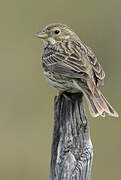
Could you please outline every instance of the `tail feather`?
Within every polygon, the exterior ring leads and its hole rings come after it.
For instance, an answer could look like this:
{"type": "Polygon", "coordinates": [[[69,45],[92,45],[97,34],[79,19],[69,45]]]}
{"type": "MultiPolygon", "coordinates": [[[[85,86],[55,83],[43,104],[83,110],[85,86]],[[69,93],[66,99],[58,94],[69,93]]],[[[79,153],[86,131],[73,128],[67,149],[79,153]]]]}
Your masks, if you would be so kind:
{"type": "Polygon", "coordinates": [[[103,117],[105,117],[105,112],[109,115],[114,117],[118,117],[118,114],[108,102],[102,94],[99,94],[101,95],[97,98],[94,97],[94,95],[91,99],[90,97],[86,95],[88,98],[90,112],[94,118],[95,117],[96,117],[100,115],[103,117]]]}
{"type": "Polygon", "coordinates": [[[101,97],[104,101],[107,106],[108,110],[108,112],[107,112],[110,116],[119,117],[118,113],[114,110],[114,109],[109,103],[103,95],[101,93],[101,97]]]}
{"type": "Polygon", "coordinates": [[[95,99],[90,97],[92,96],[89,96],[89,95],[85,93],[85,96],[88,102],[90,113],[93,117],[98,117],[100,115],[104,117],[105,116],[104,111],[100,105],[94,100],[95,99]]]}
{"type": "Polygon", "coordinates": [[[76,81],[75,80],[76,87],[82,91],[86,98],[88,103],[90,112],[93,117],[95,117],[100,116],[105,117],[105,113],[106,113],[111,116],[116,117],[118,117],[118,114],[108,102],[106,99],[98,89],[92,81],[87,82],[86,86],[84,83],[84,85],[80,84],[76,81]]]}

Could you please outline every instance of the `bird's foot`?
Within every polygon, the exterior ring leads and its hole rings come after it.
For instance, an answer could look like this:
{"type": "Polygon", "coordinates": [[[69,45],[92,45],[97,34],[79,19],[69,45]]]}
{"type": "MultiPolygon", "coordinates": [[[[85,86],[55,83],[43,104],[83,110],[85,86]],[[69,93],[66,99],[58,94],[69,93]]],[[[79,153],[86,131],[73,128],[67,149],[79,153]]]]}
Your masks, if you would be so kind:
{"type": "Polygon", "coordinates": [[[73,100],[69,97],[70,96],[65,93],[63,93],[63,95],[65,98],[66,99],[69,101],[71,101],[73,100]]]}
{"type": "Polygon", "coordinates": [[[61,96],[65,96],[63,97],[69,101],[73,101],[72,100],[66,92],[59,92],[57,97],[57,101],[58,103],[61,97],[61,96]]]}

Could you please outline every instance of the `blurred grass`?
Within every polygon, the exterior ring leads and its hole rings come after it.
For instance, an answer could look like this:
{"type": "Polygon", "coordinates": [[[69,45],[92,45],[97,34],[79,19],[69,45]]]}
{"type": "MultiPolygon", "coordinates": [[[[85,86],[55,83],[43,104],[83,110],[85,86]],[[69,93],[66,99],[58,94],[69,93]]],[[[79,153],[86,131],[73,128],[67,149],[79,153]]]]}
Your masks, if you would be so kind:
{"type": "MultiPolygon", "coordinates": [[[[49,170],[50,152],[53,121],[53,99],[56,93],[56,91],[49,87],[43,76],[42,69],[40,66],[40,60],[42,45],[39,40],[35,39],[33,34],[49,23],[58,22],[68,24],[73,30],[77,32],[80,37],[96,54],[101,64],[106,72],[105,86],[102,90],[104,94],[120,114],[121,98],[120,99],[121,85],[121,22],[121,1],[117,0],[98,1],[94,0],[90,1],[63,1],[65,0],[57,1],[39,0],[3,1],[1,0],[0,7],[0,47],[1,51],[0,56],[0,137],[0,179],[5,180],[30,180],[49,179],[49,170]]],[[[104,179],[117,180],[121,180],[121,129],[120,131],[121,124],[120,119],[116,120],[113,118],[108,117],[105,119],[99,118],[95,120],[91,118],[86,107],[91,129],[91,135],[94,147],[94,157],[92,175],[93,180],[99,180],[104,179]]]]}

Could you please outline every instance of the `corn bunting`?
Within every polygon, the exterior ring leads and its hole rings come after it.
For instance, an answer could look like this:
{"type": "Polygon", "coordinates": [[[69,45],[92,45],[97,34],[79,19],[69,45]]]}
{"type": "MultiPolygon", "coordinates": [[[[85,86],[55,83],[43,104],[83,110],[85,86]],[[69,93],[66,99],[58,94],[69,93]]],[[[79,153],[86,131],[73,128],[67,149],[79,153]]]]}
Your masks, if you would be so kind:
{"type": "Polygon", "coordinates": [[[43,29],[39,32],[35,34],[38,37],[43,40],[44,45],[44,49],[42,57],[42,65],[44,69],[44,73],[50,85],[57,89],[59,92],[59,94],[63,94],[66,92],[72,92],[70,93],[78,92],[82,92],[86,98],[88,103],[90,112],[93,117],[96,117],[100,115],[104,117],[106,113],[111,116],[118,117],[118,113],[115,111],[102,94],[98,88],[98,86],[104,82],[105,74],[102,68],[94,54],[79,38],[70,28],[65,25],[59,24],[50,24],[43,29]]]}

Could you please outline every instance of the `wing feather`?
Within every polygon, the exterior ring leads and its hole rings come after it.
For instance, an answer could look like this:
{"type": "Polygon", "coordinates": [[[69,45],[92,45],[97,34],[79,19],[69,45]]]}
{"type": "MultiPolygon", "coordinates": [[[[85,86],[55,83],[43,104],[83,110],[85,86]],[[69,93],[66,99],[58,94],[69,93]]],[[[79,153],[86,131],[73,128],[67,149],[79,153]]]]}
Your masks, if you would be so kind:
{"type": "Polygon", "coordinates": [[[61,44],[60,48],[61,49],[60,52],[58,47],[58,50],[49,48],[44,54],[42,58],[43,60],[43,67],[44,67],[54,72],[63,74],[65,76],[76,78],[83,78],[85,79],[94,78],[96,84],[98,84],[104,80],[105,74],[102,68],[97,59],[91,50],[85,45],[80,42],[74,42],[76,41],[70,42],[68,40],[68,44],[66,41],[65,46],[65,50],[63,47],[61,50],[62,44],[61,44]],[[91,77],[92,75],[93,74],[89,72],[92,72],[94,73],[94,77],[91,77]],[[90,70],[91,67],[91,71],[90,70]]]}
{"type": "Polygon", "coordinates": [[[78,78],[89,79],[89,75],[87,73],[87,68],[82,61],[80,61],[74,57],[74,53],[72,57],[71,55],[60,54],[56,52],[53,52],[53,55],[52,52],[50,56],[49,54],[47,55],[46,53],[46,57],[44,54],[42,58],[43,60],[43,66],[45,69],[49,69],[49,71],[50,71],[63,74],[64,76],[72,78],[72,77],[74,78],[78,78]]]}
{"type": "Polygon", "coordinates": [[[105,74],[102,68],[97,59],[94,55],[90,54],[88,56],[91,64],[92,64],[93,69],[96,76],[99,80],[103,80],[105,78],[105,74]]]}

